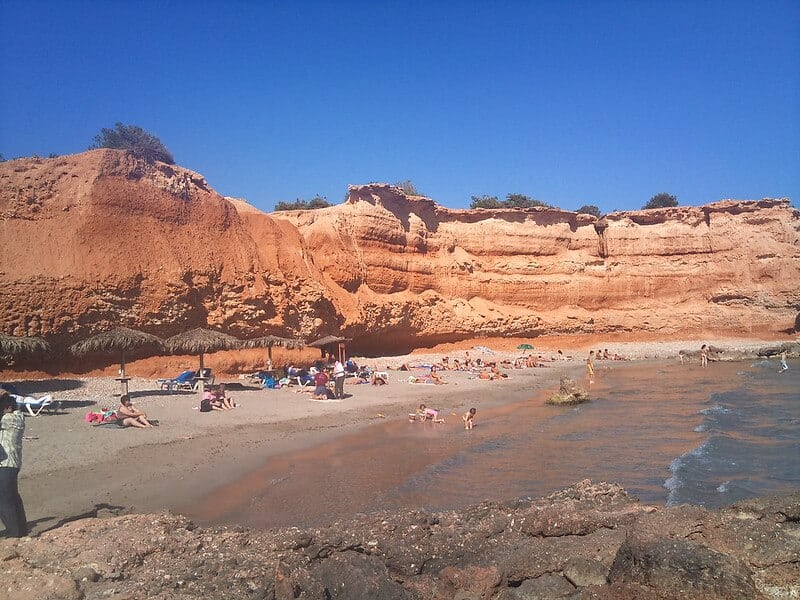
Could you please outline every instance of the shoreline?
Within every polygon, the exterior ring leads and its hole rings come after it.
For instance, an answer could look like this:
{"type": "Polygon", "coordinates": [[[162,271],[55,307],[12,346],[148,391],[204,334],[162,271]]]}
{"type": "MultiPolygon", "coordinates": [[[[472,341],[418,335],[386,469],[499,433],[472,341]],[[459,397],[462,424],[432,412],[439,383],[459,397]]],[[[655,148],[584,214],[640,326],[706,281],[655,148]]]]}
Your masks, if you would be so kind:
{"type": "MultiPolygon", "coordinates": [[[[229,390],[242,408],[224,413],[201,414],[190,409],[198,402],[198,394],[173,394],[136,392],[137,387],[152,387],[153,381],[134,379],[131,383],[135,404],[163,422],[160,428],[151,430],[93,428],[82,420],[84,413],[95,408],[73,408],[66,414],[28,418],[25,436],[37,439],[25,440],[25,460],[19,484],[34,535],[74,519],[106,512],[158,512],[188,505],[261,466],[268,458],[299,449],[307,449],[382,420],[405,419],[408,412],[422,402],[442,409],[449,416],[472,402],[487,408],[530,398],[557,387],[560,375],[582,378],[585,368],[582,356],[574,349],[575,360],[551,362],[544,368],[510,369],[508,380],[492,381],[469,379],[466,372],[445,371],[448,385],[407,384],[408,372],[391,371],[389,386],[345,385],[347,397],[343,402],[311,402],[306,394],[286,390],[229,390]]],[[[686,342],[625,345],[634,362],[649,360],[662,361],[679,346],[689,346],[686,342]]],[[[64,391],[74,398],[116,385],[112,378],[82,379],[83,387],[64,391]]],[[[405,359],[420,363],[443,354],[426,352],[380,360],[388,363],[405,359]]],[[[773,342],[739,340],[738,345],[754,348],[773,342]]],[[[605,362],[616,367],[627,362],[598,361],[601,372],[605,362]]],[[[497,351],[498,359],[507,352],[497,351]]]]}

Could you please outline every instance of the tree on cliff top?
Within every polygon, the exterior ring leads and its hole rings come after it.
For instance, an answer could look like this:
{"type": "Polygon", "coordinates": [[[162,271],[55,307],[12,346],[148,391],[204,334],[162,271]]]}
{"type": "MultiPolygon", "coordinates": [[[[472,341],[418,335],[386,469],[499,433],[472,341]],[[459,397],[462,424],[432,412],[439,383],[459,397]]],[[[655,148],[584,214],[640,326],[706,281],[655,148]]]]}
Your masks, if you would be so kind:
{"type": "Polygon", "coordinates": [[[584,205],[579,208],[575,211],[579,214],[587,214],[592,215],[600,219],[601,212],[598,206],[592,205],[584,205]]]}
{"type": "Polygon", "coordinates": [[[140,127],[133,125],[125,125],[117,122],[114,129],[103,128],[99,134],[95,136],[94,142],[88,149],[108,148],[124,150],[136,157],[150,163],[160,161],[169,164],[175,164],[173,156],[158,138],[140,127]]]}
{"type": "Polygon", "coordinates": [[[648,209],[672,207],[678,206],[678,201],[676,197],[667,193],[663,192],[655,195],[641,208],[648,209]]]}

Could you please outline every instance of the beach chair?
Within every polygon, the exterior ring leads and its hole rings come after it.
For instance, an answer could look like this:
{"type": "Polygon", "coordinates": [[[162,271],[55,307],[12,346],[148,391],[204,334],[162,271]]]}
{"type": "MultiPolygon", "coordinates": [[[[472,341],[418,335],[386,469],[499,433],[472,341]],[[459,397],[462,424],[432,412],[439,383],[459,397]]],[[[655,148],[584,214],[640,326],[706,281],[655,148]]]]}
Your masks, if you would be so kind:
{"type": "Polygon", "coordinates": [[[215,378],[210,368],[205,368],[200,372],[194,373],[188,389],[195,391],[199,391],[200,383],[203,380],[206,387],[214,386],[215,378]]]}
{"type": "Polygon", "coordinates": [[[191,370],[187,370],[178,375],[177,377],[169,379],[158,379],[157,383],[162,390],[170,390],[187,389],[191,390],[194,385],[195,371],[191,370]]]}
{"type": "Polygon", "coordinates": [[[49,412],[56,410],[60,407],[60,402],[55,402],[50,394],[37,399],[29,396],[11,395],[16,400],[18,408],[28,415],[35,417],[42,413],[45,409],[49,412]]]}

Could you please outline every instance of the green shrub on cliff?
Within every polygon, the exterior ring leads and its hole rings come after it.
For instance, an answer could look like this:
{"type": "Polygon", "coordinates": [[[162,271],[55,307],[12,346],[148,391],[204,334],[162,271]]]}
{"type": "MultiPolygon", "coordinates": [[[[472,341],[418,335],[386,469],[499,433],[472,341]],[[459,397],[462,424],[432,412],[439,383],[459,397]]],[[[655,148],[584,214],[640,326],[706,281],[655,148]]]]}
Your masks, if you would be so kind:
{"type": "Polygon", "coordinates": [[[505,200],[501,201],[495,196],[490,196],[486,195],[480,196],[471,196],[470,209],[483,208],[488,208],[492,209],[503,208],[524,208],[539,207],[554,208],[546,203],[521,194],[515,194],[509,193],[505,200]]]}
{"type": "Polygon", "coordinates": [[[278,211],[305,210],[325,208],[331,205],[325,197],[317,195],[310,200],[297,199],[293,202],[288,202],[280,201],[275,204],[275,210],[278,211]]]}
{"type": "Polygon", "coordinates": [[[653,196],[642,208],[646,210],[647,209],[661,208],[678,206],[678,201],[676,196],[665,193],[660,193],[653,196]]]}
{"type": "Polygon", "coordinates": [[[405,181],[398,182],[394,184],[397,188],[401,189],[406,195],[410,195],[417,196],[421,195],[417,190],[415,186],[411,180],[403,180],[405,181]]]}
{"type": "Polygon", "coordinates": [[[601,213],[600,209],[594,205],[584,205],[579,208],[575,211],[579,214],[587,214],[592,215],[600,219],[601,213]]]}
{"type": "Polygon", "coordinates": [[[103,128],[99,134],[94,138],[94,142],[88,149],[108,148],[124,150],[136,157],[150,163],[160,161],[169,164],[175,164],[173,156],[163,144],[160,139],[139,127],[134,125],[127,125],[117,122],[114,129],[103,128]]]}

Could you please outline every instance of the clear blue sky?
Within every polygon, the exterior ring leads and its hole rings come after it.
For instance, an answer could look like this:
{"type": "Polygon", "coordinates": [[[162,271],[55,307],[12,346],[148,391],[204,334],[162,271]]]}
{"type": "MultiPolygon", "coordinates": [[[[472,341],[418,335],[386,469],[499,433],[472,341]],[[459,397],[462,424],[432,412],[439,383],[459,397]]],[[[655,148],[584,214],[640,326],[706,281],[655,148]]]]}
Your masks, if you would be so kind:
{"type": "Polygon", "coordinates": [[[800,196],[800,1],[581,2],[173,2],[48,2],[1,0],[0,5],[0,151],[5,158],[85,151],[98,131],[119,121],[138,125],[159,136],[181,165],[202,173],[219,193],[243,198],[269,212],[277,201],[322,195],[335,204],[343,200],[348,184],[412,180],[419,191],[447,207],[468,207],[471,195],[521,193],[570,210],[591,203],[606,211],[640,208],[655,192],[670,192],[683,204],[700,204],[724,198],[791,197],[797,207],[800,196]]]}

